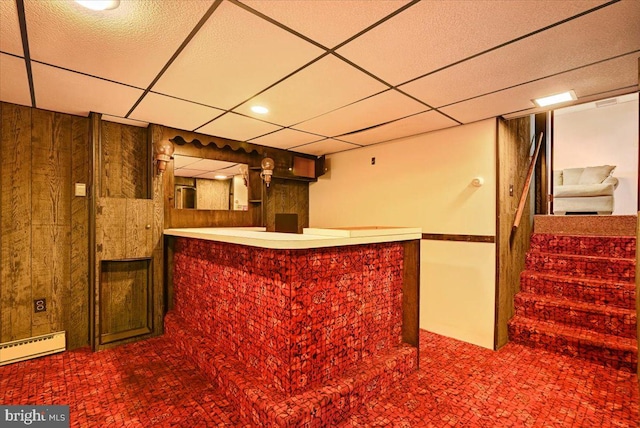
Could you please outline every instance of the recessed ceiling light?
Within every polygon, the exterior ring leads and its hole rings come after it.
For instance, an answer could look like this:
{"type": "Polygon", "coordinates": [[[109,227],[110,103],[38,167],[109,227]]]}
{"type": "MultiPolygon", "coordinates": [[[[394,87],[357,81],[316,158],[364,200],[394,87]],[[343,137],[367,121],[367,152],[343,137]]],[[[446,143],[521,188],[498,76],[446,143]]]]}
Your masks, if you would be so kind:
{"type": "Polygon", "coordinates": [[[225,175],[215,175],[214,178],[218,180],[226,180],[228,177],[225,175]]]}
{"type": "Polygon", "coordinates": [[[252,106],[251,109],[254,113],[261,114],[265,114],[269,112],[268,108],[267,108],[263,106],[255,105],[257,106],[252,106]]]}
{"type": "Polygon", "coordinates": [[[569,91],[565,92],[545,97],[532,100],[537,106],[541,107],[545,107],[551,105],[557,104],[570,101],[577,100],[574,90],[569,91]]]}
{"type": "Polygon", "coordinates": [[[109,10],[117,8],[120,4],[120,0],[76,0],[76,2],[85,7],[94,10],[109,10]]]}

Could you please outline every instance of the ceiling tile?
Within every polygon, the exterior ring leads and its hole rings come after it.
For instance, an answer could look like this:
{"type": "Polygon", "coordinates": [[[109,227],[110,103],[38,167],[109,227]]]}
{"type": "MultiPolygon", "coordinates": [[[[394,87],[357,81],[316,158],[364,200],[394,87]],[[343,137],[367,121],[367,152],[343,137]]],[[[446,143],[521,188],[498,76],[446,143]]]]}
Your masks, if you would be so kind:
{"type": "Polygon", "coordinates": [[[229,162],[225,161],[210,159],[200,159],[194,163],[189,165],[190,170],[191,169],[203,171],[217,171],[221,169],[236,165],[236,163],[229,162]]]}
{"type": "Polygon", "coordinates": [[[322,50],[298,37],[228,2],[223,2],[216,11],[154,87],[155,91],[225,109],[229,109],[251,97],[269,85],[307,63],[321,54],[322,50]]]}
{"type": "Polygon", "coordinates": [[[430,109],[424,105],[394,90],[388,90],[382,93],[336,110],[297,125],[294,128],[311,132],[320,133],[333,137],[346,133],[362,129],[414,114],[430,109]]]}
{"type": "Polygon", "coordinates": [[[15,1],[0,1],[0,51],[17,55],[22,56],[24,55],[16,3],[15,1]]]}
{"type": "Polygon", "coordinates": [[[326,139],[324,140],[307,144],[297,147],[291,148],[291,150],[296,152],[301,153],[319,156],[321,155],[334,153],[357,148],[361,146],[337,140],[331,139],[326,139]]]}
{"type": "Polygon", "coordinates": [[[368,145],[419,134],[450,127],[458,125],[458,123],[435,111],[429,111],[406,118],[378,127],[361,132],[353,134],[341,136],[339,139],[362,145],[368,145]]]}
{"type": "Polygon", "coordinates": [[[284,128],[278,131],[250,140],[251,143],[263,145],[263,146],[286,149],[315,141],[326,138],[325,137],[298,131],[288,128],[284,128]]]}
{"type": "Polygon", "coordinates": [[[198,129],[197,132],[215,136],[242,141],[246,141],[256,137],[276,130],[280,128],[279,126],[257,120],[232,113],[229,113],[198,129]]]}
{"type": "Polygon", "coordinates": [[[194,177],[203,173],[203,171],[199,170],[194,170],[185,168],[182,168],[178,169],[174,169],[174,176],[183,177],[194,177]]]}
{"type": "Polygon", "coordinates": [[[618,55],[640,49],[640,2],[621,2],[574,20],[523,40],[516,44],[512,44],[404,85],[399,88],[435,107],[443,106],[479,95],[506,88],[520,83],[530,81],[618,55]],[[629,37],[620,37],[621,32],[629,37]],[[589,48],[583,49],[586,44],[589,48]]]}
{"type": "Polygon", "coordinates": [[[219,179],[215,177],[217,177],[221,175],[229,176],[226,173],[222,172],[208,172],[197,176],[197,178],[202,179],[219,179]]]}
{"type": "Polygon", "coordinates": [[[150,92],[143,99],[135,109],[130,116],[133,119],[159,124],[179,129],[187,130],[191,131],[206,122],[222,114],[223,111],[209,107],[150,92]]]}
{"type": "Polygon", "coordinates": [[[337,52],[390,83],[395,85],[450,64],[574,15],[604,2],[580,0],[553,2],[553,7],[545,7],[541,14],[541,2],[533,0],[516,1],[427,1],[418,3],[339,49],[337,52]]]}
{"type": "Polygon", "coordinates": [[[122,1],[117,9],[101,12],[89,10],[72,1],[55,1],[25,0],[25,7],[31,57],[36,60],[139,87],[146,88],[157,75],[212,4],[213,0],[192,1],[187,8],[181,1],[122,1]]]}
{"type": "Polygon", "coordinates": [[[149,124],[148,122],[141,121],[119,117],[110,115],[102,114],[101,119],[105,121],[119,123],[134,126],[146,128],[149,124]]]}
{"type": "Polygon", "coordinates": [[[25,63],[24,59],[0,53],[0,87],[0,101],[22,105],[31,106],[31,97],[25,63]]]}
{"type": "Polygon", "coordinates": [[[179,155],[175,154],[177,155],[173,155],[174,165],[174,171],[180,169],[180,168],[184,168],[197,162],[201,159],[199,158],[189,156],[179,155]]]}
{"type": "Polygon", "coordinates": [[[328,55],[320,60],[265,92],[239,107],[237,111],[249,116],[260,117],[249,108],[256,104],[265,106],[271,111],[266,115],[260,116],[271,122],[286,126],[292,125],[325,113],[387,89],[388,87],[332,55],[328,55]]]}
{"type": "Polygon", "coordinates": [[[284,1],[262,0],[241,0],[245,4],[296,31],[318,42],[326,47],[331,48],[335,46],[380,20],[406,4],[409,0],[377,0],[373,2],[369,0],[336,1],[332,0],[294,0],[284,1]]]}
{"type": "Polygon", "coordinates": [[[173,155],[174,167],[174,175],[185,177],[193,177],[214,179],[216,175],[225,175],[229,177],[234,175],[238,175],[242,174],[242,169],[248,166],[235,162],[231,162],[215,160],[197,158],[189,156],[177,155],[173,155]]]}
{"type": "Polygon", "coordinates": [[[143,91],[127,86],[37,63],[32,63],[32,69],[36,102],[36,106],[43,109],[85,116],[91,111],[101,113],[124,117],[130,108],[141,95],[143,91]]]}
{"type": "Polygon", "coordinates": [[[445,113],[465,123],[471,122],[515,112],[526,111],[535,107],[531,99],[550,95],[572,89],[574,90],[578,98],[590,96],[594,94],[603,93],[615,88],[637,87],[638,57],[636,53],[622,57],[541,80],[452,105],[441,109],[445,113]]]}

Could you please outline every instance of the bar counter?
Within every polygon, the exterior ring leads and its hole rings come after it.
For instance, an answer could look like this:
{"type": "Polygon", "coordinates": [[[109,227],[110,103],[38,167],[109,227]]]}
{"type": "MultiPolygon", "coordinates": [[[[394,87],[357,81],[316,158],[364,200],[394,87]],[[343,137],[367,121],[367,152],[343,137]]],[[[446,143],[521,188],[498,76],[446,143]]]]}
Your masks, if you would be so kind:
{"type": "Polygon", "coordinates": [[[259,425],[290,426],[309,423],[320,426],[337,423],[358,405],[373,398],[418,367],[418,326],[419,228],[368,228],[306,229],[304,234],[273,233],[254,228],[165,229],[172,258],[173,308],[166,317],[165,327],[183,343],[182,348],[191,349],[192,357],[206,371],[213,361],[220,361],[212,370],[220,383],[237,385],[234,389],[253,391],[251,397],[230,395],[247,419],[259,425]],[[230,366],[229,361],[237,362],[239,380],[231,382],[225,372],[230,366]],[[202,359],[203,348],[212,355],[224,356],[202,359]]]}
{"type": "Polygon", "coordinates": [[[421,239],[421,228],[385,227],[375,227],[339,228],[305,228],[302,234],[271,232],[266,232],[264,228],[255,227],[239,228],[188,228],[166,229],[163,234],[172,236],[192,238],[272,249],[302,249],[319,248],[387,242],[397,242],[421,239]]]}

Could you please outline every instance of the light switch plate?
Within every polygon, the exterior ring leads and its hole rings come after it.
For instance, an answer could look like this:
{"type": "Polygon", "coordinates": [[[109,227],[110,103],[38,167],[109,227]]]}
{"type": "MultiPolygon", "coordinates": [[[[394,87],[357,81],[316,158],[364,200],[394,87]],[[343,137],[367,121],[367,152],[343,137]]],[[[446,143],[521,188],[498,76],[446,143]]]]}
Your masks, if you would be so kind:
{"type": "Polygon", "coordinates": [[[84,183],[75,183],[75,187],[74,194],[76,196],[82,196],[82,197],[86,196],[86,184],[84,183]]]}

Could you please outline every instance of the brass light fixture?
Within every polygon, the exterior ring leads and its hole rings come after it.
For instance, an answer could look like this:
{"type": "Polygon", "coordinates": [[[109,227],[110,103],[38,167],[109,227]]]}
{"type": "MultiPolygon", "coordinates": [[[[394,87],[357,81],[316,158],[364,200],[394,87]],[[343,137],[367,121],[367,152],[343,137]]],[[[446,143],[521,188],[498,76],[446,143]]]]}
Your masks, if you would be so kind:
{"type": "Polygon", "coordinates": [[[264,181],[267,187],[269,187],[273,173],[274,165],[275,165],[273,159],[267,157],[262,160],[261,165],[262,171],[260,176],[264,181]]]}
{"type": "Polygon", "coordinates": [[[159,140],[154,143],[154,159],[157,165],[158,174],[162,175],[166,168],[167,163],[171,160],[174,152],[174,146],[172,142],[168,140],[162,139],[164,140],[159,140]]]}

